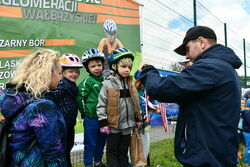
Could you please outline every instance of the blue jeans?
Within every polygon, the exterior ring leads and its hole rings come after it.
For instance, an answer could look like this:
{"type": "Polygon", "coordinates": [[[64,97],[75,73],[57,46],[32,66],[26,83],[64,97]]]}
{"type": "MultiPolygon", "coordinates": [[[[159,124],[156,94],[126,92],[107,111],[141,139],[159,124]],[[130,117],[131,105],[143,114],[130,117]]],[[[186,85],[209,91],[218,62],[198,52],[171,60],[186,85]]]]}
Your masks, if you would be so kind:
{"type": "Polygon", "coordinates": [[[106,135],[101,133],[100,132],[100,126],[99,122],[97,118],[90,118],[86,116],[84,118],[84,162],[85,166],[92,166],[93,164],[93,159],[95,163],[96,162],[101,162],[102,160],[103,152],[106,141],[106,135]]]}

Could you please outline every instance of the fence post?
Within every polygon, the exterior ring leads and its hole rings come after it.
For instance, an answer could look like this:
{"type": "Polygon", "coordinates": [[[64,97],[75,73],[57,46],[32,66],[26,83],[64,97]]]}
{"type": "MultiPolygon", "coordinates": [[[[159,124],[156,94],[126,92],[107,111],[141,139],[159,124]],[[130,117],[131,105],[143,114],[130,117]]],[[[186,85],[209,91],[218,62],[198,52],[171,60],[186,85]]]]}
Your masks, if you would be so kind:
{"type": "Polygon", "coordinates": [[[225,22],[224,25],[224,29],[225,43],[226,48],[227,46],[227,26],[225,22]]]}
{"type": "Polygon", "coordinates": [[[244,60],[244,73],[245,77],[244,75],[245,84],[245,88],[247,88],[247,77],[246,64],[246,50],[245,37],[243,40],[243,46],[244,60]]]}
{"type": "Polygon", "coordinates": [[[198,25],[197,24],[197,20],[196,9],[196,0],[193,0],[193,7],[194,21],[194,26],[198,25]]]}

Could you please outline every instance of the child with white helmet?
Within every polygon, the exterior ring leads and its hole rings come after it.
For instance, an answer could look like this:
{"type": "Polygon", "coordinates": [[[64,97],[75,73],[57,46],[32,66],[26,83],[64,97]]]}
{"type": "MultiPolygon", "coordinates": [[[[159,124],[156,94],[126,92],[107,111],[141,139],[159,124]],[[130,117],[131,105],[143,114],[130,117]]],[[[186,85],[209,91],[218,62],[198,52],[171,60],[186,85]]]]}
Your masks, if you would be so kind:
{"type": "MultiPolygon", "coordinates": [[[[114,20],[112,19],[108,19],[104,21],[103,28],[106,35],[106,38],[103,38],[100,42],[98,46],[98,49],[104,53],[106,60],[111,52],[112,51],[119,48],[123,48],[123,46],[120,40],[116,38],[117,28],[117,26],[114,20]]],[[[110,68],[106,62],[104,63],[105,69],[106,69],[110,68]]]]}
{"type": "Polygon", "coordinates": [[[102,162],[103,151],[106,141],[106,135],[100,133],[100,126],[97,115],[96,110],[96,106],[98,102],[98,96],[102,86],[103,76],[102,74],[103,70],[103,64],[105,60],[104,54],[100,51],[94,48],[92,48],[84,52],[82,57],[82,61],[86,70],[90,75],[79,84],[79,92],[77,98],[78,103],[82,118],[84,119],[84,163],[86,167],[92,166],[94,160],[94,167],[106,167],[102,162]]]}
{"type": "Polygon", "coordinates": [[[124,167],[128,167],[128,149],[130,145],[130,137],[132,129],[135,127],[139,128],[140,123],[141,119],[139,101],[137,91],[133,81],[133,77],[129,75],[132,68],[134,58],[134,54],[126,48],[119,48],[113,51],[112,51],[108,58],[108,62],[111,68],[114,72],[114,76],[110,75],[104,82],[98,98],[97,112],[99,121],[101,126],[100,131],[107,134],[107,141],[106,152],[107,166],[113,167],[115,166],[124,167]]]}
{"type": "Polygon", "coordinates": [[[76,82],[78,78],[80,73],[80,68],[84,67],[81,61],[77,55],[68,53],[64,53],[59,59],[60,64],[61,62],[62,68],[62,73],[63,77],[56,89],[50,92],[50,95],[54,97],[57,99],[57,103],[61,112],[63,114],[66,125],[67,138],[66,141],[66,149],[67,167],[71,167],[70,154],[71,149],[73,148],[74,142],[74,138],[75,134],[74,127],[76,123],[76,119],[78,111],[78,105],[76,99],[78,91],[78,86],[77,88],[76,82]]]}

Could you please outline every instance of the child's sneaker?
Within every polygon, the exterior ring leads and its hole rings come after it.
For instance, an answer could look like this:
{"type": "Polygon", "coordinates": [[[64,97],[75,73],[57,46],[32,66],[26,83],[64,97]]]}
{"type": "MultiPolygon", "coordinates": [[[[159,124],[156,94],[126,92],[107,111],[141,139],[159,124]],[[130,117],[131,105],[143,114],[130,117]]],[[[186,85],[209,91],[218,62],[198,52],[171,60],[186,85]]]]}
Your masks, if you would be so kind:
{"type": "Polygon", "coordinates": [[[95,163],[94,166],[95,167],[106,167],[106,165],[102,162],[97,162],[99,163],[95,163]]]}

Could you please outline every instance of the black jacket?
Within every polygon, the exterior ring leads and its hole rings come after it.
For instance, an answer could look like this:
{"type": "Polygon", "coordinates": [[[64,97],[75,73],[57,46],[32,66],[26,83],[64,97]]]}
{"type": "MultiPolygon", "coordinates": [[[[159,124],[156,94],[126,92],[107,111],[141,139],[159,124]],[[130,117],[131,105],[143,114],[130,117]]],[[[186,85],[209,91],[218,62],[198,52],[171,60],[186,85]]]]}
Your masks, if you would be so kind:
{"type": "Polygon", "coordinates": [[[241,91],[239,78],[235,70],[242,65],[241,61],[230,48],[225,47],[221,45],[214,45],[200,54],[196,59],[193,65],[189,66],[176,76],[161,77],[156,69],[152,66],[148,66],[143,69],[140,78],[145,87],[150,97],[162,102],[172,102],[179,103],[180,107],[180,112],[178,116],[175,138],[175,155],[179,162],[188,167],[198,167],[202,166],[211,167],[232,167],[236,166],[238,145],[237,138],[237,127],[240,115],[240,105],[241,91]]]}

